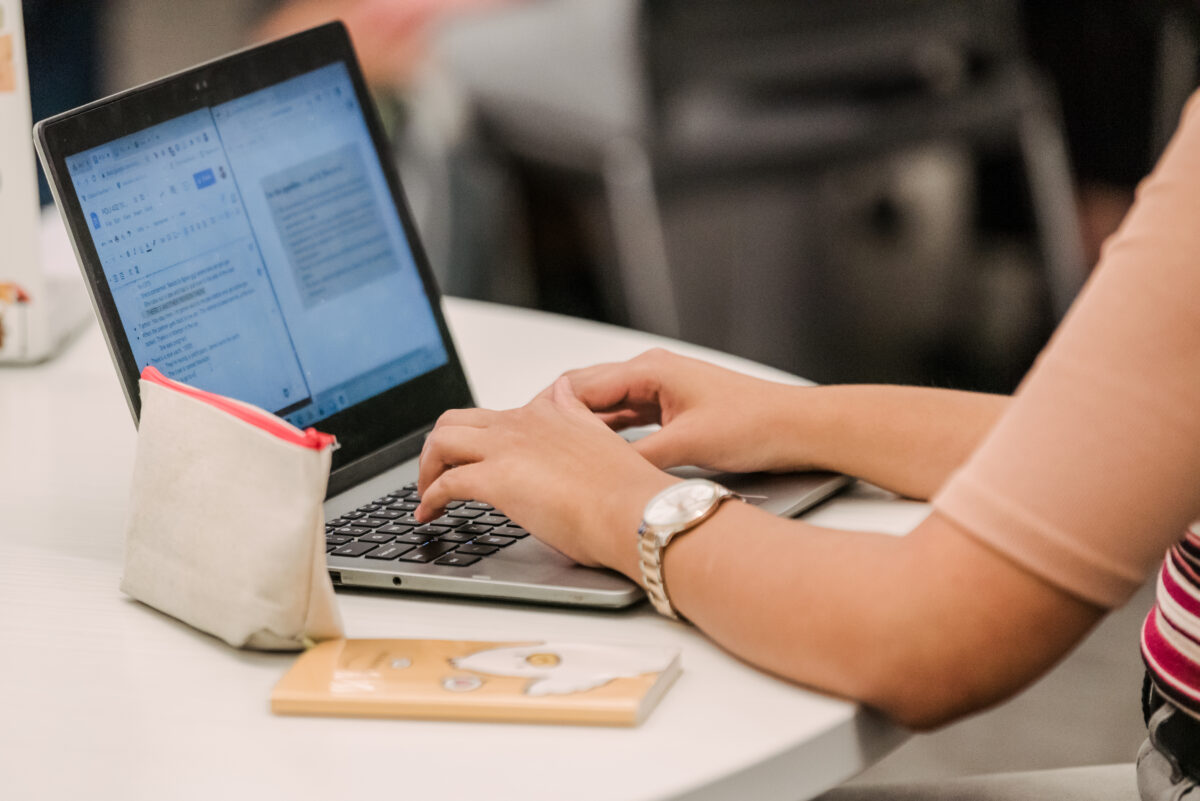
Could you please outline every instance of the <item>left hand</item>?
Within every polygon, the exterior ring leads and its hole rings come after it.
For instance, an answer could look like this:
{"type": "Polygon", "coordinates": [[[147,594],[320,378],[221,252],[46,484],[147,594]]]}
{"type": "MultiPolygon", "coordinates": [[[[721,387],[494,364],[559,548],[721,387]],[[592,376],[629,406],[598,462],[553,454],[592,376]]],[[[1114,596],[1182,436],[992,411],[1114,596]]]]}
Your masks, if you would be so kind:
{"type": "Polygon", "coordinates": [[[647,463],[624,439],[612,431],[576,397],[567,378],[560,378],[550,390],[519,409],[500,412],[481,409],[454,410],[444,413],[426,441],[421,457],[418,487],[422,500],[414,515],[423,522],[434,518],[451,499],[478,499],[492,504],[539,538],[582,565],[612,567],[634,578],[637,572],[636,533],[645,503],[657,492],[678,480],[647,463]]]}

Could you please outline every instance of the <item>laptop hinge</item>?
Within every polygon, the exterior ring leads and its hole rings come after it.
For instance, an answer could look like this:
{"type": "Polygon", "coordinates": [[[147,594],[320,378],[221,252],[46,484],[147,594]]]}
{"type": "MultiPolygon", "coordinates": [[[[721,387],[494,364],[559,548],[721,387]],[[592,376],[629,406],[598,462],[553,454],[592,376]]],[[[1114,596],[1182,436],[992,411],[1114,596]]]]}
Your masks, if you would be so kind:
{"type": "Polygon", "coordinates": [[[327,500],[401,463],[419,455],[426,436],[434,425],[430,424],[417,430],[403,438],[337,469],[331,472],[326,495],[327,500]]]}

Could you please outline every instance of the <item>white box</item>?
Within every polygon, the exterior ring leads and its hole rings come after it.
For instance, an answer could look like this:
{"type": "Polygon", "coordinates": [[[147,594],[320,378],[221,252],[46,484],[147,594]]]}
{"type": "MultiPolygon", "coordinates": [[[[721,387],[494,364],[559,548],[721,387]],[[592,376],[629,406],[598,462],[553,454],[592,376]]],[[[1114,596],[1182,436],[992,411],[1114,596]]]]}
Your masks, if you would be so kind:
{"type": "Polygon", "coordinates": [[[18,288],[28,302],[5,303],[0,299],[0,310],[6,335],[0,350],[0,363],[39,362],[53,355],[90,316],[81,279],[75,274],[47,276],[43,240],[47,234],[61,235],[61,224],[42,220],[39,204],[25,46],[20,0],[0,0],[0,284],[18,288]]]}

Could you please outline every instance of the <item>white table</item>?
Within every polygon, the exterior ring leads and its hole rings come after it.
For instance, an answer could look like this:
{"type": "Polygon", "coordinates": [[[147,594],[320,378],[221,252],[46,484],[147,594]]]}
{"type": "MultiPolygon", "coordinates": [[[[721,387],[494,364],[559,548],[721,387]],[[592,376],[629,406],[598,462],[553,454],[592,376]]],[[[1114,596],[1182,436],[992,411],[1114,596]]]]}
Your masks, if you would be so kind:
{"type": "MultiPolygon", "coordinates": [[[[118,588],[135,431],[98,328],[94,324],[56,360],[41,367],[0,369],[0,797],[9,798],[166,799],[217,798],[365,799],[391,795],[415,799],[804,799],[840,782],[879,759],[906,735],[857,705],[821,696],[764,674],[722,651],[693,629],[658,617],[644,604],[625,612],[593,612],[357,592],[338,593],[350,636],[521,640],[560,637],[679,645],[685,672],[642,727],[631,729],[272,717],[267,694],[294,657],[235,651],[121,595],[118,588]]],[[[648,335],[546,314],[450,299],[445,307],[480,404],[493,407],[518,406],[568,367],[629,357],[661,341],[648,335]]],[[[829,526],[906,532],[927,513],[926,507],[861,487],[812,513],[812,521],[829,526]]],[[[781,376],[768,368],[694,347],[675,348],[763,376],[781,376]]]]}

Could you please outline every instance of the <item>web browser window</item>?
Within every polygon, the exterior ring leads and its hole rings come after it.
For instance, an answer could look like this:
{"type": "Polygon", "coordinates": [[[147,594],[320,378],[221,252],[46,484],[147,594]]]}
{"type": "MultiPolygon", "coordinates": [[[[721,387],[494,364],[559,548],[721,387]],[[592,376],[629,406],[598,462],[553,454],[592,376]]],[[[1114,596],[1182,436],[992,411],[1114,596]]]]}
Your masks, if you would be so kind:
{"type": "Polygon", "coordinates": [[[203,108],[68,157],[66,163],[139,370],[152,363],[169,377],[262,406],[299,425],[308,425],[447,363],[448,356],[345,65],[336,63],[221,104],[203,108]]]}

